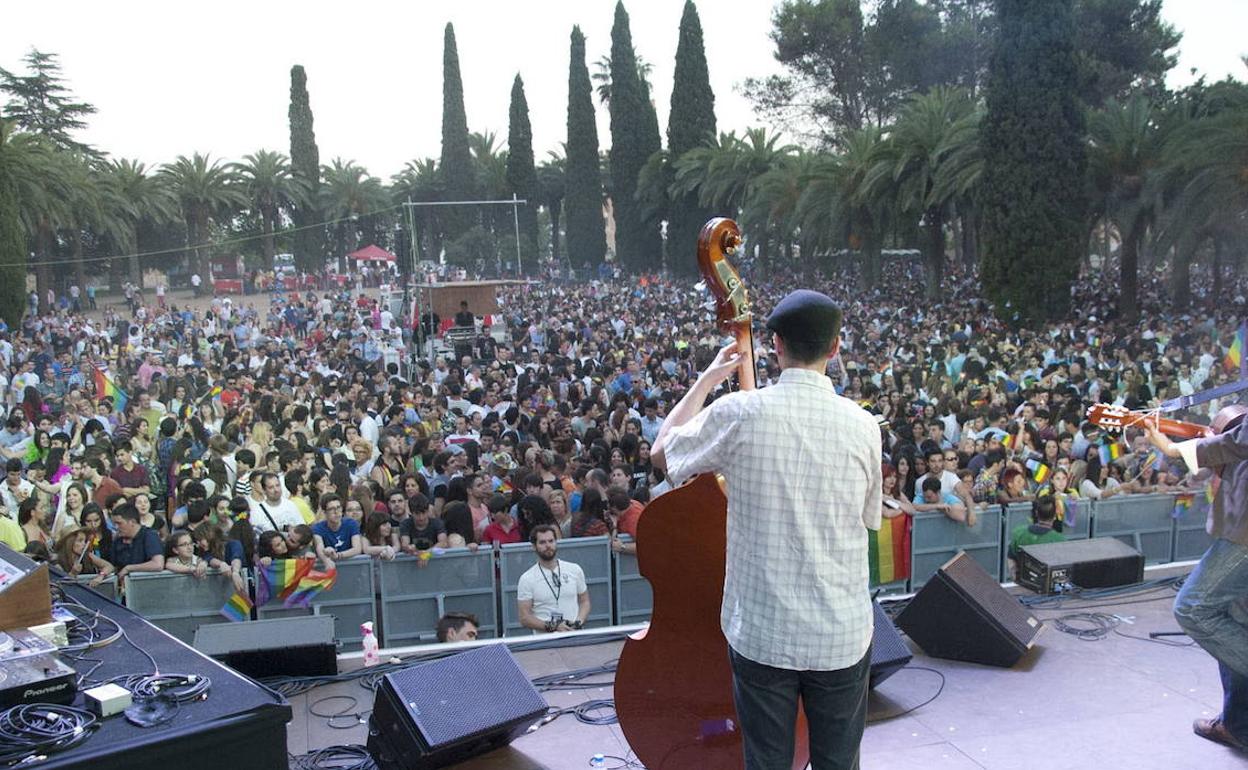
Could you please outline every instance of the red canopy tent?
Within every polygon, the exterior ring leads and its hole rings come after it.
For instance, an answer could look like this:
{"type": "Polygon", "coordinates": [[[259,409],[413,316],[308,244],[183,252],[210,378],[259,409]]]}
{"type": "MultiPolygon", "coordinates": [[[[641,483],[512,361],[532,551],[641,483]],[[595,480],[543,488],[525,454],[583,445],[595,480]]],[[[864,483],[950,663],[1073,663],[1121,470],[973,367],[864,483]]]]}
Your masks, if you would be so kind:
{"type": "Polygon", "coordinates": [[[348,259],[364,262],[385,262],[392,263],[396,261],[395,255],[375,245],[371,244],[347,255],[348,259]]]}

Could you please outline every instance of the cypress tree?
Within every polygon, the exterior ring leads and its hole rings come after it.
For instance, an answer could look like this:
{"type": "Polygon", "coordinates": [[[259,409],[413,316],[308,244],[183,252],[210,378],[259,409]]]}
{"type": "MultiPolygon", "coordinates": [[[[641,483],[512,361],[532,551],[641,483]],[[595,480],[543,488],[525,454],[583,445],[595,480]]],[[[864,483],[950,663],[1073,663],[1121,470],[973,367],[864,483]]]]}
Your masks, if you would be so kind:
{"type": "MultiPolygon", "coordinates": [[[[0,315],[11,330],[20,328],[25,302],[27,240],[19,216],[17,197],[4,155],[6,148],[2,136],[0,136],[0,315]]],[[[4,127],[0,125],[0,132],[5,131],[4,127]]]]}
{"type": "Polygon", "coordinates": [[[1087,204],[1084,193],[1086,163],[1084,111],[1078,97],[1078,74],[1071,0],[1037,3],[1030,0],[997,0],[999,31],[990,63],[986,95],[987,112],[981,128],[984,162],[981,197],[983,258],[981,274],[986,295],[994,304],[999,317],[1014,325],[1062,317],[1068,311],[1070,286],[1076,278],[1082,249],[1087,204]]]}
{"type": "Polygon", "coordinates": [[[567,118],[567,149],[564,202],[567,252],[572,265],[578,269],[586,265],[595,266],[602,263],[606,252],[605,227],[602,206],[602,184],[599,160],[598,139],[592,87],[585,59],[585,39],[578,26],[574,26],[571,35],[569,79],[569,100],[567,118]]]}
{"type": "Polygon", "coordinates": [[[519,209],[520,241],[521,259],[525,264],[535,268],[539,241],[537,214],[539,192],[532,141],[532,132],[527,101],[521,76],[517,74],[513,83],[509,115],[508,154],[507,158],[506,177],[511,192],[529,202],[519,209]]]}
{"type": "MultiPolygon", "coordinates": [[[[442,176],[443,200],[471,200],[474,189],[474,175],[457,48],[453,25],[447,22],[444,35],[444,64],[442,138],[442,148],[439,169],[442,176]]],[[[474,211],[467,207],[449,207],[444,216],[445,232],[448,240],[456,239],[472,227],[475,217],[474,211]]]]}
{"type": "MultiPolygon", "coordinates": [[[[667,136],[669,155],[672,162],[690,150],[705,145],[716,138],[716,120],[714,112],[714,95],[710,85],[700,20],[693,0],[686,0],[680,24],[667,136]]],[[[669,267],[678,273],[696,274],[696,238],[702,226],[714,213],[698,204],[696,194],[686,194],[670,201],[667,232],[669,267]]]]}
{"type": "Polygon", "coordinates": [[[653,108],[648,99],[648,91],[638,74],[627,12],[621,2],[617,2],[611,37],[611,96],[609,105],[612,145],[609,153],[612,201],[615,219],[617,255],[622,266],[632,271],[648,270],[658,266],[661,254],[657,224],[642,220],[640,203],[636,200],[638,176],[652,153],[659,150],[657,118],[651,119],[653,108]]]}
{"type": "Polygon", "coordinates": [[[304,67],[295,64],[291,69],[291,93],[288,114],[290,134],[291,177],[304,181],[309,197],[293,207],[293,221],[297,229],[294,241],[294,254],[299,270],[317,275],[324,270],[324,228],[310,226],[323,221],[317,204],[320,179],[319,151],[315,139],[312,114],[304,67]]]}

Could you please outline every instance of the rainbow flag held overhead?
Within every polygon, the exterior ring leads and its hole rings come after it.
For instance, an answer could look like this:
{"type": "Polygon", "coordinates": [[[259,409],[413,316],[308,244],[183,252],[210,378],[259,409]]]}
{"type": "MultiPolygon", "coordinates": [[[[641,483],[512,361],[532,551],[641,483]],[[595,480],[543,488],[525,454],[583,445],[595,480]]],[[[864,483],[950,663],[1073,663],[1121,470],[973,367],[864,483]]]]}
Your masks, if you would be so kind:
{"type": "Polygon", "coordinates": [[[911,567],[910,562],[911,516],[903,514],[890,519],[884,519],[878,531],[868,531],[869,545],[869,572],[871,585],[881,585],[907,579],[910,575],[911,567]]]}
{"type": "Polygon", "coordinates": [[[1110,442],[1102,444],[1099,449],[1099,454],[1102,465],[1106,465],[1118,459],[1122,456],[1122,447],[1115,439],[1110,442]]]}
{"type": "Polygon", "coordinates": [[[232,621],[236,622],[240,622],[249,620],[253,604],[247,595],[236,591],[220,610],[220,614],[232,621]]]}
{"type": "Polygon", "coordinates": [[[1027,460],[1026,465],[1027,469],[1031,472],[1033,480],[1038,484],[1043,484],[1051,476],[1051,470],[1047,464],[1035,458],[1027,460]]]}
{"type": "Polygon", "coordinates": [[[1015,441],[1015,434],[1008,434],[1002,438],[1002,444],[1004,448],[1008,449],[1012,449],[1015,441]]]}
{"type": "Polygon", "coordinates": [[[122,413],[128,400],[127,394],[117,386],[107,373],[107,366],[93,365],[94,377],[97,399],[108,397],[113,400],[115,412],[122,413]]]}
{"type": "Polygon", "coordinates": [[[1225,369],[1229,371],[1235,371],[1241,369],[1241,362],[1243,361],[1245,344],[1248,344],[1248,321],[1242,322],[1223,363],[1225,369]]]}

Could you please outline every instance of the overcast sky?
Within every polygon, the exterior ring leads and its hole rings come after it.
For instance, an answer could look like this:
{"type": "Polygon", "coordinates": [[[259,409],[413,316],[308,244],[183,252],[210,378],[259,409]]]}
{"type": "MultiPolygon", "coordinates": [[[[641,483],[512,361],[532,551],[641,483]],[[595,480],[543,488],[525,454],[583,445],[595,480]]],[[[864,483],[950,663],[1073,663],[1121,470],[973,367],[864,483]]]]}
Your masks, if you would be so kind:
{"type": "MultiPolygon", "coordinates": [[[[262,148],[288,152],[289,66],[298,63],[306,68],[322,163],[336,157],[355,160],[386,180],[410,159],[440,155],[442,41],[445,22],[455,24],[470,130],[495,132],[505,144],[510,87],[517,71],[525,81],[538,160],[565,139],[569,33],[575,23],[586,33],[589,66],[609,52],[614,0],[463,0],[443,2],[228,0],[200,3],[55,1],[8,4],[0,37],[0,66],[14,71],[30,47],[58,54],[72,90],[99,109],[80,138],[114,155],[159,164],[196,151],[231,160],[262,148]]],[[[719,128],[739,131],[759,123],[737,86],[746,78],[776,71],[769,34],[772,0],[698,0],[719,128]]],[[[1192,68],[1214,80],[1232,74],[1242,80],[1248,73],[1238,57],[1248,52],[1248,0],[1165,0],[1163,14],[1185,34],[1171,85],[1190,83],[1192,68]]],[[[661,127],[665,130],[682,0],[633,0],[627,3],[635,48],[654,68],[652,79],[661,127]]],[[[606,109],[598,108],[600,144],[609,144],[606,109]]]]}

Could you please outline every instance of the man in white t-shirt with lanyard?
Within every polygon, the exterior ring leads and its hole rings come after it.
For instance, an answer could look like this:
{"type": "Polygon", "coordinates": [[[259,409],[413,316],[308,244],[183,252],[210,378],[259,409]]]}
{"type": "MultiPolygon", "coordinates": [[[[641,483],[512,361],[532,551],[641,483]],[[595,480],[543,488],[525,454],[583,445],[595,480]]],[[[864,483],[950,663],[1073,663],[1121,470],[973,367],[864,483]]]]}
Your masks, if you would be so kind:
{"type": "Polygon", "coordinates": [[[517,596],[520,622],[524,627],[532,629],[534,633],[577,630],[582,627],[590,612],[591,605],[584,573],[580,566],[557,558],[557,528],[543,524],[534,528],[529,537],[538,558],[538,562],[519,578],[517,596]]]}
{"type": "Polygon", "coordinates": [[[252,507],[250,519],[253,526],[258,533],[270,530],[286,531],[291,527],[304,523],[303,517],[289,498],[283,499],[281,481],[277,474],[267,473],[261,477],[261,487],[264,493],[263,500],[250,500],[252,507]]]}

